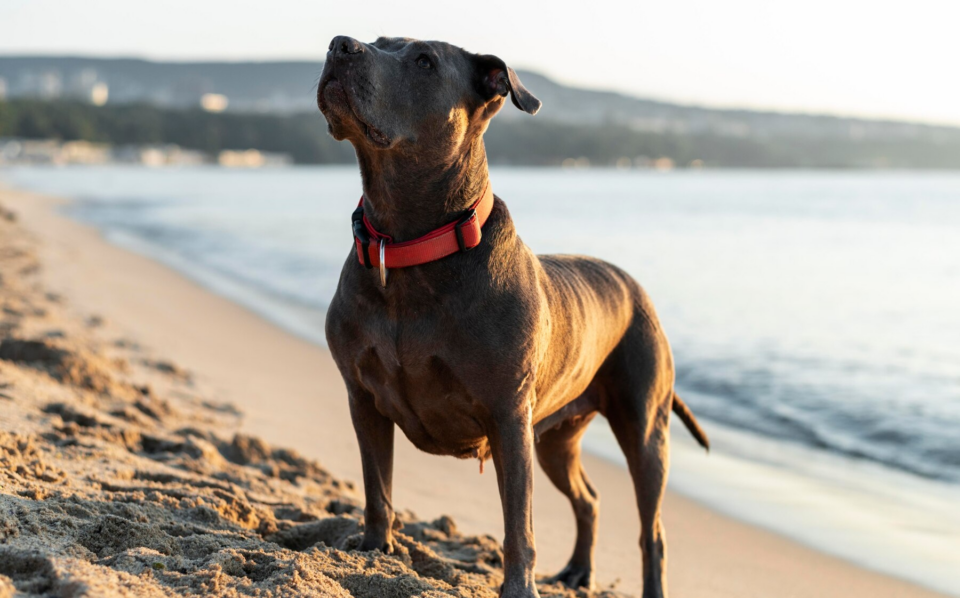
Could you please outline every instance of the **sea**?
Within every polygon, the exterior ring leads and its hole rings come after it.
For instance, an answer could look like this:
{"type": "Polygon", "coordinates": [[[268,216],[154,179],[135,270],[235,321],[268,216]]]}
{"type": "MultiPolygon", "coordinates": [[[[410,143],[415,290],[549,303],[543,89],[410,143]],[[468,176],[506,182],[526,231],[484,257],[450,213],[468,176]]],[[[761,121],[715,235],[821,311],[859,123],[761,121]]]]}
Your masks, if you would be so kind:
{"type": "MultiPolygon", "coordinates": [[[[612,261],[636,277],[653,298],[675,354],[678,389],[713,439],[713,450],[707,456],[675,425],[670,487],[722,512],[858,564],[960,597],[960,173],[833,171],[660,171],[493,167],[490,175],[496,193],[507,203],[522,239],[538,253],[588,254],[612,261]]],[[[74,200],[62,210],[69,216],[99,229],[108,241],[158,260],[307,340],[324,344],[323,319],[344,262],[351,253],[350,215],[362,191],[356,166],[298,167],[252,170],[207,167],[160,169],[124,166],[56,168],[24,167],[0,169],[0,183],[74,200]]],[[[598,419],[585,440],[587,450],[619,462],[623,460],[608,428],[598,419]]]]}

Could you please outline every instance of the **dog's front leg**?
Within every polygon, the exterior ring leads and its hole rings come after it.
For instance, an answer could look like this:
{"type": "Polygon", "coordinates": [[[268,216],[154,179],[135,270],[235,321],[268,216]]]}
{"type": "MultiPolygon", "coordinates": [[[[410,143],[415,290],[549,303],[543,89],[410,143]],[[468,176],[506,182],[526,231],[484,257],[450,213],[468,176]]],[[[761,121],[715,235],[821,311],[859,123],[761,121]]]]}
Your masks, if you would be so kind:
{"type": "Polygon", "coordinates": [[[377,410],[373,396],[366,391],[350,391],[350,402],[351,414],[360,449],[366,500],[364,537],[360,549],[366,551],[378,549],[386,553],[393,552],[392,534],[394,511],[392,505],[392,481],[394,434],[394,423],[377,410]]]}
{"type": "Polygon", "coordinates": [[[534,572],[536,558],[532,509],[534,440],[530,404],[526,401],[517,411],[495,418],[489,428],[488,438],[496,470],[502,505],[505,530],[504,545],[504,581],[501,591],[501,598],[539,598],[534,572]]]}

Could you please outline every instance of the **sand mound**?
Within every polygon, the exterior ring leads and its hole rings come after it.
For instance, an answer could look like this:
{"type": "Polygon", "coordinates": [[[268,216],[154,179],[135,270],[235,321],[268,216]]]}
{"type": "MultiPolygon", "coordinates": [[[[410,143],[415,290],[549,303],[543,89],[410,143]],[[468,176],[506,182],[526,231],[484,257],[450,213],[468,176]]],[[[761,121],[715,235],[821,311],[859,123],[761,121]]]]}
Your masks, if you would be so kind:
{"type": "MultiPolygon", "coordinates": [[[[462,536],[448,517],[424,523],[409,513],[399,514],[395,554],[357,551],[363,529],[362,505],[352,483],[338,479],[313,460],[238,432],[241,416],[183,368],[150,355],[133,340],[117,338],[102,318],[70,312],[67,300],[41,288],[37,275],[41,268],[31,239],[4,217],[0,221],[0,596],[141,597],[194,594],[224,596],[437,597],[495,597],[503,576],[501,546],[490,536],[462,536]]],[[[584,596],[546,583],[540,589],[544,596],[584,596]]]]}

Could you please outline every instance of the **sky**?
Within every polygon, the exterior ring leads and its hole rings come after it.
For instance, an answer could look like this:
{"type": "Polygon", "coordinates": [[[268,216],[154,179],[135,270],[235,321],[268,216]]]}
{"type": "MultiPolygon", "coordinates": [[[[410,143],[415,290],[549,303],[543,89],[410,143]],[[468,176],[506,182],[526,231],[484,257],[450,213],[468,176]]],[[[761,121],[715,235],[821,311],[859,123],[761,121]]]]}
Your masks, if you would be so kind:
{"type": "Polygon", "coordinates": [[[625,2],[610,0],[531,2],[493,0],[396,2],[387,0],[337,1],[276,0],[251,2],[240,0],[169,0],[149,3],[125,0],[1,0],[0,5],[0,54],[71,54],[185,60],[216,59],[237,60],[322,59],[330,39],[341,33],[369,42],[382,35],[444,40],[477,52],[497,54],[511,66],[539,71],[563,83],[691,104],[891,118],[960,125],[960,1],[808,0],[796,2],[741,0],[690,0],[625,2]]]}

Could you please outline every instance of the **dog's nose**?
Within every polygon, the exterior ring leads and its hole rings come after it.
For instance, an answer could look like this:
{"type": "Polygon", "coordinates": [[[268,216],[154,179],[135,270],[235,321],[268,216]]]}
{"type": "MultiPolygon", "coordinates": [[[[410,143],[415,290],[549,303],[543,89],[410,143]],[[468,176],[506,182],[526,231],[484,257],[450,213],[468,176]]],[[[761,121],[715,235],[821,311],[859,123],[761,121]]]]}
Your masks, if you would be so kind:
{"type": "Polygon", "coordinates": [[[331,42],[328,49],[335,55],[348,55],[363,53],[363,45],[355,39],[348,36],[336,36],[331,42]]]}

